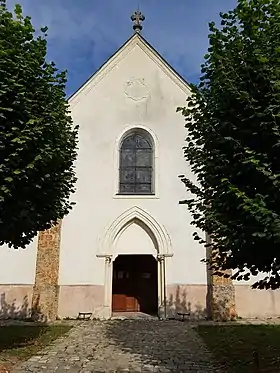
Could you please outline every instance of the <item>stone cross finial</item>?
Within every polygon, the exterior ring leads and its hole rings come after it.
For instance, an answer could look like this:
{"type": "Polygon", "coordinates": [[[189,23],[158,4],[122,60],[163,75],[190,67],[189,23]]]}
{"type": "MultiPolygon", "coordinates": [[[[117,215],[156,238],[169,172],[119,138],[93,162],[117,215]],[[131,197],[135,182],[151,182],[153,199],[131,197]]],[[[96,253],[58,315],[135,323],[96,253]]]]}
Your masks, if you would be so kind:
{"type": "Polygon", "coordinates": [[[133,26],[133,30],[136,32],[140,33],[143,27],[141,23],[142,22],[145,20],[145,16],[143,15],[139,9],[131,16],[131,20],[134,22],[133,26]]]}

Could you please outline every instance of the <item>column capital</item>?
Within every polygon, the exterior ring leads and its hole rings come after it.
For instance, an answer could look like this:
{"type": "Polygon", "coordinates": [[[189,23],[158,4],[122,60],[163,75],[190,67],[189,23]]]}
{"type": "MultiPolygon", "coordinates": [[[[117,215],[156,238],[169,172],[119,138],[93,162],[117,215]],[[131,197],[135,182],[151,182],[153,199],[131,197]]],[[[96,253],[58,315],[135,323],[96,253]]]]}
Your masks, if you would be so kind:
{"type": "Polygon", "coordinates": [[[112,260],[112,255],[106,255],[105,258],[105,262],[108,264],[110,264],[112,260]]]}
{"type": "Polygon", "coordinates": [[[173,257],[173,253],[159,253],[157,256],[157,260],[161,261],[168,257],[173,257]]]}
{"type": "Polygon", "coordinates": [[[160,262],[164,261],[165,257],[165,256],[160,254],[158,255],[157,256],[157,260],[160,262]]]}
{"type": "Polygon", "coordinates": [[[96,257],[99,258],[103,258],[105,259],[105,263],[108,264],[110,264],[112,261],[113,255],[111,254],[101,253],[103,254],[96,254],[96,257]]]}

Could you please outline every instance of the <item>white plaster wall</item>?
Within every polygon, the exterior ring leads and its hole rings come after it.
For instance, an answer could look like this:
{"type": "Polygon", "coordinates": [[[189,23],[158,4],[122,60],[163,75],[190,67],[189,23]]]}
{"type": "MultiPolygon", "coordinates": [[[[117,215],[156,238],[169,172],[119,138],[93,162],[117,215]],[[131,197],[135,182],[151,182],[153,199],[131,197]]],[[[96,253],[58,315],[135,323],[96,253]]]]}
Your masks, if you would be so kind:
{"type": "Polygon", "coordinates": [[[78,192],[75,198],[77,204],[71,214],[63,219],[61,235],[60,265],[59,270],[59,285],[104,285],[104,260],[96,257],[97,248],[99,244],[98,232],[103,228],[101,223],[97,217],[97,210],[93,207],[93,203],[89,202],[87,208],[87,202],[77,198],[78,192]]]}
{"type": "Polygon", "coordinates": [[[119,254],[150,254],[156,257],[157,253],[155,246],[149,234],[138,224],[133,223],[127,227],[117,240],[115,244],[115,252],[119,254]]]}
{"type": "MultiPolygon", "coordinates": [[[[167,268],[167,281],[171,284],[206,284],[206,268],[200,261],[205,255],[205,250],[191,237],[195,227],[190,225],[191,219],[185,206],[179,205],[179,201],[187,197],[186,189],[177,176],[183,173],[190,175],[190,171],[183,157],[182,149],[186,135],[182,114],[176,113],[176,108],[185,104],[187,94],[164,73],[159,67],[137,44],[129,54],[95,85],[93,81],[88,88],[81,91],[71,102],[72,116],[75,124],[79,124],[79,154],[77,162],[77,191],[73,198],[77,203],[73,211],[64,219],[62,229],[60,261],[60,284],[104,284],[104,260],[95,256],[106,230],[117,217],[133,206],[137,206],[146,211],[166,229],[171,238],[174,256],[168,259],[167,268]],[[118,153],[116,149],[116,141],[126,129],[132,126],[143,126],[149,129],[156,135],[159,146],[156,171],[158,182],[156,196],[128,197],[116,196],[116,181],[118,177],[118,153]],[[124,95],[125,83],[134,78],[143,78],[150,91],[149,98],[137,102],[124,95]]],[[[127,231],[117,245],[126,251],[129,246],[128,241],[132,238],[132,246],[135,241],[132,231],[127,231]]],[[[138,238],[137,249],[150,250],[146,235],[142,235],[138,229],[135,233],[138,238]]]]}
{"type": "Polygon", "coordinates": [[[34,284],[35,282],[36,257],[37,253],[37,241],[38,243],[37,237],[24,249],[18,249],[10,248],[6,245],[0,246],[0,285],[11,284],[9,285],[18,284],[34,284]]]}
{"type": "Polygon", "coordinates": [[[233,284],[238,286],[239,285],[246,285],[250,286],[254,284],[255,282],[260,280],[264,278],[265,276],[266,278],[266,274],[260,273],[259,274],[255,276],[251,276],[251,278],[247,281],[243,280],[237,281],[238,280],[233,280],[233,284]]]}

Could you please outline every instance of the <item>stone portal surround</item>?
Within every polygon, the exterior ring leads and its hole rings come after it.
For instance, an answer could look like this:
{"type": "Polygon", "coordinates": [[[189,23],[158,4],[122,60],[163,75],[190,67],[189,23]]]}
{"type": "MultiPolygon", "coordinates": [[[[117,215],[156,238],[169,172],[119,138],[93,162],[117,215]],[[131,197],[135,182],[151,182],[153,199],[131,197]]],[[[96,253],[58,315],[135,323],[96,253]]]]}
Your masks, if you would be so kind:
{"type": "MultiPolygon", "coordinates": [[[[100,259],[104,259],[105,267],[104,295],[104,305],[102,315],[101,317],[110,318],[112,313],[112,287],[113,265],[113,255],[107,254],[99,254],[97,255],[100,259]]],[[[158,314],[160,318],[167,318],[167,308],[166,289],[166,285],[165,264],[166,258],[173,256],[173,254],[157,254],[158,270],[158,281],[157,279],[158,287],[158,314]]]]}
{"type": "MultiPolygon", "coordinates": [[[[61,234],[61,222],[55,226],[48,230],[39,233],[37,256],[35,284],[33,288],[32,307],[32,318],[38,320],[51,321],[55,320],[58,314],[59,284],[58,286],[59,268],[60,238],[61,234]]],[[[208,300],[210,314],[214,320],[231,320],[236,316],[235,303],[235,293],[234,286],[231,279],[210,274],[209,278],[210,296],[208,300]]],[[[110,317],[110,307],[111,299],[109,289],[111,282],[111,275],[110,267],[112,266],[111,257],[105,255],[105,266],[107,289],[105,292],[104,306],[106,317],[110,317]],[[108,311],[106,314],[106,307],[108,311]]],[[[163,303],[165,299],[162,279],[159,279],[160,313],[164,316],[163,303]]],[[[164,258],[159,255],[159,273],[163,273],[164,258]]]]}

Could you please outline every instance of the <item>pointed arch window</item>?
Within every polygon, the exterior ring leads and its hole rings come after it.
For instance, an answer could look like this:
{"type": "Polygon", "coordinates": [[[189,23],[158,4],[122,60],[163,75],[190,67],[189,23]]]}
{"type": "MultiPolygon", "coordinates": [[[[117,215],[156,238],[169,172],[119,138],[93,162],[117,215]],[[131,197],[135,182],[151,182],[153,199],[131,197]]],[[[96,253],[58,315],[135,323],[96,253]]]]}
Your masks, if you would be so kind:
{"type": "Polygon", "coordinates": [[[119,190],[119,194],[126,195],[145,195],[154,194],[153,187],[153,169],[154,159],[153,143],[150,135],[144,131],[139,132],[134,132],[125,137],[120,147],[119,190]]]}

